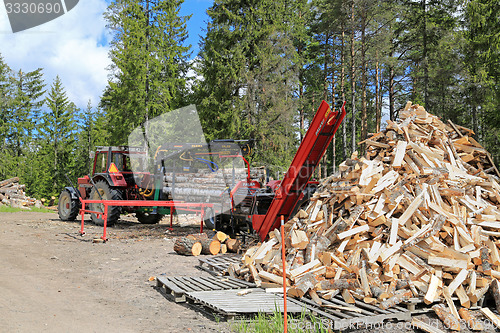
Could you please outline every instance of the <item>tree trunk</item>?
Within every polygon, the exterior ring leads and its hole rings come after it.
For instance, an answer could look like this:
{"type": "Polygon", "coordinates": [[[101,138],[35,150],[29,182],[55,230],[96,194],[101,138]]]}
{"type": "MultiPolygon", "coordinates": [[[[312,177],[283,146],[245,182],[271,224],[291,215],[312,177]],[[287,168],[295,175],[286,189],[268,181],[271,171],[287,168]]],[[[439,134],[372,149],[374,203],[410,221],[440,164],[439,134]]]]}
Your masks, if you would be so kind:
{"type": "Polygon", "coordinates": [[[428,84],[428,75],[427,46],[427,36],[426,21],[427,17],[426,12],[426,0],[422,0],[421,3],[423,15],[422,22],[422,38],[423,42],[422,49],[423,62],[424,78],[424,105],[427,109],[429,107],[428,84]]]}
{"type": "Polygon", "coordinates": [[[351,60],[351,108],[352,106],[351,119],[352,130],[351,137],[351,152],[356,151],[356,119],[355,96],[356,81],[355,72],[355,50],[354,46],[355,38],[355,5],[353,0],[351,7],[351,38],[350,42],[351,60]]]}
{"type": "MultiPolygon", "coordinates": [[[[334,174],[336,170],[336,136],[334,136],[332,142],[332,174],[334,174]]],[[[331,96],[332,104],[332,108],[335,108],[335,101],[336,103],[335,94],[335,71],[333,70],[334,66],[332,61],[332,78],[331,82],[332,86],[332,92],[331,96]]],[[[335,39],[333,39],[333,44],[335,41],[335,39]]]]}
{"type": "Polygon", "coordinates": [[[182,237],[177,239],[176,240],[174,244],[174,251],[178,253],[179,254],[186,255],[190,255],[197,256],[201,253],[202,247],[201,243],[198,241],[193,240],[186,238],[182,237]]]}
{"type": "Polygon", "coordinates": [[[220,242],[216,240],[207,239],[205,240],[200,240],[202,247],[201,253],[206,254],[210,254],[215,255],[219,253],[221,249],[221,244],[220,242]]]}
{"type": "Polygon", "coordinates": [[[377,52],[375,66],[375,90],[376,88],[375,97],[375,103],[376,123],[376,133],[380,132],[381,128],[381,106],[379,103],[379,95],[381,94],[380,89],[379,71],[378,50],[377,52]]]}
{"type": "MultiPolygon", "coordinates": [[[[391,121],[394,121],[396,116],[395,113],[395,102],[394,81],[394,68],[391,64],[389,67],[389,116],[391,121]]],[[[391,52],[391,56],[392,58],[392,54],[391,52]]]]}
{"type": "MultiPolygon", "coordinates": [[[[341,88],[342,104],[346,100],[345,97],[345,86],[344,88],[345,80],[345,42],[344,44],[345,36],[345,26],[342,20],[342,26],[341,49],[341,82],[340,84],[341,88]]],[[[343,149],[342,154],[342,160],[346,160],[347,156],[347,130],[346,123],[345,119],[342,123],[342,145],[343,149]]]]}
{"type": "MultiPolygon", "coordinates": [[[[361,128],[361,136],[360,140],[365,140],[367,137],[367,96],[366,98],[367,81],[366,66],[367,68],[366,61],[366,9],[363,9],[361,15],[361,50],[362,72],[362,105],[361,128]]],[[[366,146],[364,143],[361,147],[361,154],[363,157],[365,150],[366,146]]]]}

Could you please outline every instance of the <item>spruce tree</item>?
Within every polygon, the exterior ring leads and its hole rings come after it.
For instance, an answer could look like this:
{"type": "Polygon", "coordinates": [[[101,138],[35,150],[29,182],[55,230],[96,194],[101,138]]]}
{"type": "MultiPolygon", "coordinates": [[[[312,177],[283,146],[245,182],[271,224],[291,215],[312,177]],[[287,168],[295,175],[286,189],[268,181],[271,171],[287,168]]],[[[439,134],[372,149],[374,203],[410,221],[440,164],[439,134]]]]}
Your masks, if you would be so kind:
{"type": "Polygon", "coordinates": [[[167,111],[178,108],[184,104],[183,98],[186,92],[185,74],[188,68],[187,63],[190,48],[182,45],[187,36],[186,23],[189,17],[179,17],[180,6],[184,0],[113,0],[109,6],[105,15],[109,27],[114,35],[111,45],[110,57],[112,61],[110,78],[100,106],[106,111],[111,144],[125,144],[130,133],[135,127],[144,125],[147,121],[167,111]]]}
{"type": "Polygon", "coordinates": [[[294,22],[289,18],[290,1],[255,0],[246,2],[231,0],[218,0],[208,11],[210,19],[207,29],[207,35],[203,40],[200,55],[199,74],[204,78],[199,87],[201,119],[210,139],[231,137],[238,138],[253,138],[257,140],[256,163],[263,163],[270,166],[284,166],[288,164],[296,148],[296,140],[293,124],[294,117],[297,113],[297,106],[295,94],[298,86],[298,75],[301,62],[297,60],[297,52],[294,42],[294,22]]]}

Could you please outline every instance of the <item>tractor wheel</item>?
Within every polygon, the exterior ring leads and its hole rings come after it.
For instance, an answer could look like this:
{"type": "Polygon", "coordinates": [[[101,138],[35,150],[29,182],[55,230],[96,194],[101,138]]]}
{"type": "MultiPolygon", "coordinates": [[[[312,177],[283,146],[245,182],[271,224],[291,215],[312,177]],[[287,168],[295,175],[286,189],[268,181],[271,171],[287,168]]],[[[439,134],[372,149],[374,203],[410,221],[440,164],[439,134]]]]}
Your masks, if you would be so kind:
{"type": "Polygon", "coordinates": [[[72,199],[70,192],[67,190],[63,190],[59,196],[58,209],[58,214],[60,219],[64,221],[71,221],[75,220],[79,212],[80,207],[80,203],[78,199],[72,199]]]}
{"type": "MultiPolygon", "coordinates": [[[[122,196],[120,191],[114,188],[110,187],[108,183],[104,181],[98,181],[92,189],[90,195],[90,200],[100,200],[101,196],[103,200],[122,200],[122,196]],[[99,191],[100,197],[97,191],[99,191]]],[[[107,226],[111,226],[119,219],[121,211],[121,206],[108,206],[107,226]]],[[[91,212],[91,218],[94,223],[99,226],[104,226],[104,221],[102,216],[91,212]]],[[[89,203],[90,210],[100,212],[104,212],[104,205],[96,203],[89,203]]]]}
{"type": "Polygon", "coordinates": [[[215,224],[216,218],[214,212],[215,211],[211,208],[206,208],[204,211],[204,217],[203,215],[204,224],[207,229],[214,230],[215,228],[215,224]]]}
{"type": "Polygon", "coordinates": [[[142,212],[136,212],[135,216],[139,221],[142,224],[155,224],[159,223],[163,216],[162,214],[153,214],[142,212]]]}

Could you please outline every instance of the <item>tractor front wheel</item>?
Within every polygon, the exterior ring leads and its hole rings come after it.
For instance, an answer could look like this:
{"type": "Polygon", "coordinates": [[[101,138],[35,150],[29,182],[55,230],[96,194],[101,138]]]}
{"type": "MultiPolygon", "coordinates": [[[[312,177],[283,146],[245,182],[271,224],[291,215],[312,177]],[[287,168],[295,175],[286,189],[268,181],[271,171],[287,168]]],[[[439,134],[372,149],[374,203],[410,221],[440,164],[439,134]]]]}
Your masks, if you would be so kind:
{"type": "Polygon", "coordinates": [[[155,224],[159,223],[163,216],[162,214],[152,214],[144,212],[136,212],[136,217],[142,225],[143,224],[155,224]]]}
{"type": "MultiPolygon", "coordinates": [[[[90,195],[90,200],[101,200],[101,196],[103,200],[122,200],[122,196],[120,191],[110,186],[107,182],[103,181],[98,181],[92,189],[90,195]]],[[[108,206],[107,219],[107,226],[111,226],[119,219],[121,211],[121,206],[108,206]]],[[[104,224],[103,216],[100,214],[91,213],[91,218],[94,223],[99,226],[103,226],[104,224]]],[[[89,206],[92,211],[100,212],[104,212],[104,204],[96,203],[90,203],[89,206]]]]}
{"type": "Polygon", "coordinates": [[[58,206],[58,214],[60,219],[64,221],[71,221],[75,220],[79,212],[80,207],[80,203],[78,199],[72,199],[71,194],[68,190],[64,189],[61,193],[59,197],[58,206]]]}

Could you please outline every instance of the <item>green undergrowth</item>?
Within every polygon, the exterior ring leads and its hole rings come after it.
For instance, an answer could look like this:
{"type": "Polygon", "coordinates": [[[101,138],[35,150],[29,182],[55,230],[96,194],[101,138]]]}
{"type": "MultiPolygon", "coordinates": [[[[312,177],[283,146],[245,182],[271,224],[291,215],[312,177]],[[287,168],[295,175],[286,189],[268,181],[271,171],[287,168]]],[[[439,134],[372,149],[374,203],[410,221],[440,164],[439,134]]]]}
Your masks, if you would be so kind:
{"type": "MultiPolygon", "coordinates": [[[[283,314],[279,311],[275,311],[270,316],[259,312],[255,317],[247,319],[240,319],[232,323],[232,331],[240,333],[269,333],[284,332],[284,325],[283,314]]],[[[319,333],[328,332],[328,325],[323,324],[317,317],[308,315],[304,312],[299,315],[292,316],[288,315],[288,333],[294,333],[317,332],[319,333]]]]}
{"type": "Polygon", "coordinates": [[[0,212],[6,212],[10,213],[19,212],[28,212],[47,213],[52,213],[55,211],[44,208],[42,208],[30,207],[29,211],[28,209],[16,208],[8,206],[0,206],[0,212]]]}

